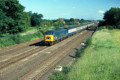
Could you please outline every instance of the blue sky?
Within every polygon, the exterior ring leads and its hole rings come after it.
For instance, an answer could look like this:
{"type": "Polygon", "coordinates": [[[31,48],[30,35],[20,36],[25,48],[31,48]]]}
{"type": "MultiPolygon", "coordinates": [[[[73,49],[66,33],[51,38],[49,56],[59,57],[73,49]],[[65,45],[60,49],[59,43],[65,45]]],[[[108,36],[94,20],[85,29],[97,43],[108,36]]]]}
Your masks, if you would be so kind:
{"type": "Polygon", "coordinates": [[[120,9],[120,0],[19,0],[20,3],[25,7],[25,11],[30,11],[39,13],[43,14],[45,20],[46,19],[52,19],[65,18],[69,19],[70,18],[75,18],[82,19],[80,18],[86,19],[95,20],[104,18],[103,17],[104,12],[108,10],[112,7],[119,7],[120,9]]]}

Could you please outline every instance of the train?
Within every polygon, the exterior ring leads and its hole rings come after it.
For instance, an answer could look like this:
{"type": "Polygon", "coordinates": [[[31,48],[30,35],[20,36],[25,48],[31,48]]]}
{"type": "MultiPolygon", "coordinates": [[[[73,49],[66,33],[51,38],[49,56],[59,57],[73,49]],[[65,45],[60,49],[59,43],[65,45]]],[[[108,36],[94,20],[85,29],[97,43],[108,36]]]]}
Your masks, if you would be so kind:
{"type": "Polygon", "coordinates": [[[44,42],[46,46],[52,46],[54,44],[67,38],[70,36],[71,36],[81,31],[86,29],[94,24],[95,23],[88,23],[90,24],[79,26],[71,27],[58,29],[54,30],[50,30],[45,33],[44,36],[44,42]]]}

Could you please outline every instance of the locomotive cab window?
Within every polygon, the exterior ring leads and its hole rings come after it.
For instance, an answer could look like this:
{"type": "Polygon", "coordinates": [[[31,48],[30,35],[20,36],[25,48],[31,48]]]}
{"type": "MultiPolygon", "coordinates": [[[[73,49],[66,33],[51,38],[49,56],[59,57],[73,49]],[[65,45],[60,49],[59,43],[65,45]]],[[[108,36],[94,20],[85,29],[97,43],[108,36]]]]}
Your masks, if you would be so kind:
{"type": "Polygon", "coordinates": [[[46,37],[46,39],[51,39],[51,37],[46,37]]]}

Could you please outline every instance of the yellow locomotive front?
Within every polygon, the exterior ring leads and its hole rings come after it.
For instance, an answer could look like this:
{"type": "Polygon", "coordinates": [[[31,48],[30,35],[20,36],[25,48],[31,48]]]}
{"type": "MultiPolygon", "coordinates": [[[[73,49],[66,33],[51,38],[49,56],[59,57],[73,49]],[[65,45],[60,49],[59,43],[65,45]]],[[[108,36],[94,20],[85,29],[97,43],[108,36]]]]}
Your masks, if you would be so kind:
{"type": "Polygon", "coordinates": [[[53,35],[45,35],[44,38],[45,43],[46,42],[50,42],[54,41],[53,35]]]}
{"type": "Polygon", "coordinates": [[[46,45],[52,45],[54,41],[54,39],[53,32],[51,31],[47,31],[44,36],[44,41],[46,45]]]}

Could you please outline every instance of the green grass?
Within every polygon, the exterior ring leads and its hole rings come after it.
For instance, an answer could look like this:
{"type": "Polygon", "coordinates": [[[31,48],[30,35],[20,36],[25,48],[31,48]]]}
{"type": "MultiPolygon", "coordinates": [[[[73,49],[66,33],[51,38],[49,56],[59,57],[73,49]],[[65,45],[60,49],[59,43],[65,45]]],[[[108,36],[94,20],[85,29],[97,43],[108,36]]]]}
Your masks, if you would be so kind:
{"type": "Polygon", "coordinates": [[[26,28],[28,29],[25,31],[29,31],[38,29],[38,27],[30,27],[32,26],[26,28]]]}
{"type": "Polygon", "coordinates": [[[114,30],[112,30],[110,31],[112,36],[114,39],[115,42],[116,40],[119,45],[120,43],[120,30],[116,29],[114,30]]]}
{"type": "Polygon", "coordinates": [[[38,27],[27,27],[26,31],[19,34],[22,35],[33,34],[37,32],[38,32],[38,27]]]}
{"type": "Polygon", "coordinates": [[[67,76],[67,80],[120,80],[120,46],[118,44],[120,40],[120,38],[117,38],[120,36],[119,31],[120,33],[120,30],[111,30],[104,29],[97,31],[93,36],[91,40],[90,45],[87,47],[82,55],[74,65],[71,71],[67,76]]]}
{"type": "Polygon", "coordinates": [[[35,40],[40,38],[44,36],[43,35],[41,32],[35,32],[37,33],[29,34],[22,36],[18,34],[12,35],[6,35],[6,37],[0,38],[0,49],[5,47],[17,44],[29,41],[35,40]]]}

